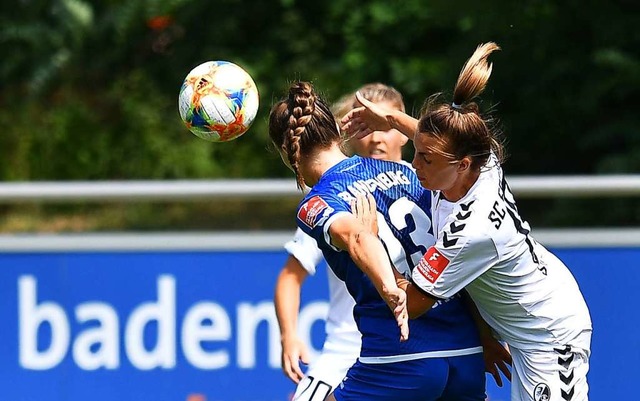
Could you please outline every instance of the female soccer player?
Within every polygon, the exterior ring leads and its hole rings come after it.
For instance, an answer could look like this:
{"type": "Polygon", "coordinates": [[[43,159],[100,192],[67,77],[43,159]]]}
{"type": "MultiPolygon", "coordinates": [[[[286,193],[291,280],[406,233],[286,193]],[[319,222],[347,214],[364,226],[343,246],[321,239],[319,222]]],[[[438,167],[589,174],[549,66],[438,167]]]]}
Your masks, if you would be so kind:
{"type": "MultiPolygon", "coordinates": [[[[281,334],[282,354],[282,369],[286,376],[298,384],[293,400],[298,401],[310,400],[315,391],[330,391],[340,383],[348,370],[355,362],[360,352],[360,334],[353,317],[353,309],[355,302],[347,290],[343,281],[339,280],[331,270],[327,269],[329,285],[329,308],[325,326],[326,336],[322,351],[318,358],[312,362],[304,375],[298,362],[309,363],[309,354],[306,346],[297,335],[297,324],[302,284],[308,275],[314,275],[317,267],[323,260],[322,253],[313,239],[298,228],[293,238],[284,245],[289,255],[278,277],[275,288],[274,303],[281,334]]],[[[375,132],[362,139],[352,138],[348,143],[350,149],[361,156],[402,162],[402,147],[407,141],[406,136],[396,130],[375,132]]],[[[402,95],[395,89],[381,83],[370,83],[358,89],[361,95],[370,101],[385,107],[405,111],[402,95]]],[[[342,97],[333,107],[333,113],[338,122],[347,112],[360,105],[355,98],[355,91],[342,97]]]]}
{"type": "MultiPolygon", "coordinates": [[[[433,241],[429,213],[430,193],[422,189],[413,170],[404,164],[356,156],[348,157],[341,150],[341,133],[328,107],[308,82],[298,82],[291,85],[287,98],[275,104],[270,112],[269,135],[286,165],[294,171],[300,188],[313,187],[300,204],[297,214],[297,225],[315,240],[332,270],[344,282],[356,302],[353,313],[362,337],[361,351],[358,360],[349,370],[345,378],[328,400],[485,400],[484,365],[478,332],[471,316],[459,295],[454,295],[438,303],[436,308],[408,323],[412,336],[407,340],[406,320],[399,316],[398,323],[388,307],[404,306],[404,292],[397,286],[392,263],[400,274],[410,274],[410,267],[418,261],[433,241]],[[371,193],[378,202],[380,238],[370,232],[351,212],[351,203],[359,193],[371,193]],[[398,341],[398,324],[401,328],[401,338],[407,341],[398,341]]],[[[323,399],[325,394],[317,392],[312,399],[323,399]]]]}
{"type": "MultiPolygon", "coordinates": [[[[453,103],[430,103],[419,120],[397,111],[384,109],[359,97],[364,107],[355,109],[344,118],[344,129],[355,135],[366,135],[372,130],[396,128],[414,140],[415,152],[413,163],[422,186],[433,191],[432,205],[433,229],[437,234],[437,241],[412,272],[412,283],[406,284],[408,310],[411,316],[418,316],[427,311],[441,298],[445,298],[465,288],[476,303],[482,316],[509,346],[513,359],[512,384],[512,400],[517,401],[580,401],[588,399],[587,375],[592,327],[588,308],[573,276],[561,261],[531,237],[529,225],[521,219],[500,165],[503,149],[487,119],[480,114],[478,105],[471,101],[484,90],[492,69],[486,58],[499,47],[494,43],[487,43],[478,47],[461,71],[453,95],[453,103]]],[[[360,218],[371,220],[365,209],[361,209],[360,218]]]]}

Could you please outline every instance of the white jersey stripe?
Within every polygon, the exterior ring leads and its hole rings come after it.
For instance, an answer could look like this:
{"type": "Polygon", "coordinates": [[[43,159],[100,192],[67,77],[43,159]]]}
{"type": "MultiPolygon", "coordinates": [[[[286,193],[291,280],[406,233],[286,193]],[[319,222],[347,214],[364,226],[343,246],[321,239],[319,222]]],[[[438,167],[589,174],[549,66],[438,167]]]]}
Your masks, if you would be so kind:
{"type": "Polygon", "coordinates": [[[385,356],[373,357],[359,357],[358,359],[361,363],[368,364],[383,364],[408,361],[429,358],[439,358],[461,356],[475,354],[483,352],[483,348],[480,346],[476,347],[455,350],[433,351],[410,354],[385,356]]]}

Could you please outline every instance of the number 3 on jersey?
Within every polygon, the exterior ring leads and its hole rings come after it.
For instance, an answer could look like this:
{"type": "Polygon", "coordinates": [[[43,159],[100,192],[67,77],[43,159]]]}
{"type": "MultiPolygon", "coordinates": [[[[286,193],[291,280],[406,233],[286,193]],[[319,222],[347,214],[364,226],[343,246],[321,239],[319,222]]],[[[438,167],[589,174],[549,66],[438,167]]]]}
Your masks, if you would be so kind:
{"type": "Polygon", "coordinates": [[[417,265],[427,249],[435,243],[435,239],[431,232],[431,221],[427,213],[412,201],[403,196],[391,204],[388,209],[389,219],[395,231],[396,235],[381,213],[377,213],[379,236],[386,248],[391,261],[399,272],[404,275],[410,273],[413,267],[417,265]],[[402,237],[402,241],[397,237],[402,237]],[[410,219],[412,223],[408,224],[410,219]],[[408,234],[405,230],[409,230],[408,234]]]}

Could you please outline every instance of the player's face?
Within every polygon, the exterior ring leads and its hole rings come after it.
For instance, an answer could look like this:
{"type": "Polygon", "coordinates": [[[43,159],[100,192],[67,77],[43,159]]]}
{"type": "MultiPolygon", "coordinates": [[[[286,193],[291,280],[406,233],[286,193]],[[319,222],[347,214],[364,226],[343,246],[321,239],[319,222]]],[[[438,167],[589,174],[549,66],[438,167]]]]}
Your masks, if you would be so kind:
{"type": "MultiPolygon", "coordinates": [[[[407,138],[397,130],[393,129],[388,131],[375,131],[361,139],[353,138],[349,140],[349,144],[352,148],[354,152],[361,156],[385,160],[400,161],[402,158],[402,146],[407,142],[407,138]]],[[[380,105],[386,108],[393,109],[397,108],[392,102],[379,102],[380,105]]]]}
{"type": "Polygon", "coordinates": [[[455,185],[458,178],[458,161],[452,159],[443,155],[439,152],[434,151],[434,149],[441,149],[442,145],[434,136],[423,133],[417,133],[414,139],[415,154],[412,164],[423,187],[430,190],[438,190],[445,191],[450,189],[455,185]]]}

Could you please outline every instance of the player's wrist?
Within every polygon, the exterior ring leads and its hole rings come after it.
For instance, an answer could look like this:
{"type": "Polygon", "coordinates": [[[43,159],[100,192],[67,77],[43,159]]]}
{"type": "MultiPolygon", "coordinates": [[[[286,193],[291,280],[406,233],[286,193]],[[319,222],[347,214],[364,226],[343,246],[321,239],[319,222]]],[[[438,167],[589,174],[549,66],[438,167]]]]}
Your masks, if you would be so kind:
{"type": "Polygon", "coordinates": [[[417,120],[405,113],[399,110],[390,110],[385,117],[387,121],[391,128],[400,131],[404,135],[410,139],[413,140],[417,126],[417,120]]]}
{"type": "Polygon", "coordinates": [[[399,112],[395,110],[390,109],[392,110],[388,110],[384,116],[385,119],[389,125],[391,129],[398,129],[398,125],[399,121],[397,113],[399,112]]]}
{"type": "Polygon", "coordinates": [[[296,334],[290,333],[286,333],[288,334],[281,334],[280,339],[281,344],[283,344],[298,341],[298,338],[296,334]]]}

